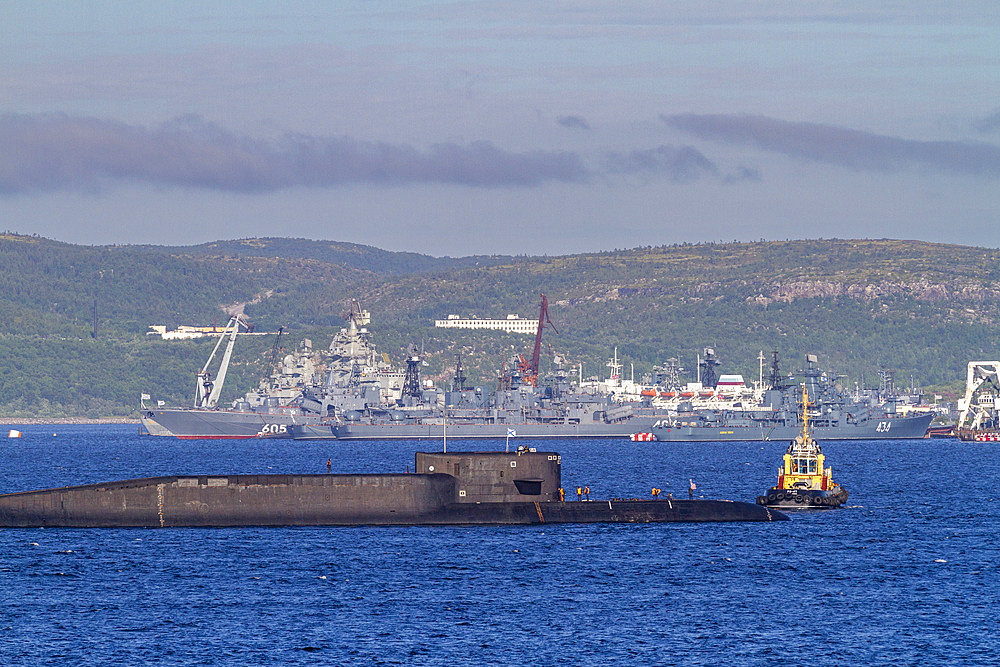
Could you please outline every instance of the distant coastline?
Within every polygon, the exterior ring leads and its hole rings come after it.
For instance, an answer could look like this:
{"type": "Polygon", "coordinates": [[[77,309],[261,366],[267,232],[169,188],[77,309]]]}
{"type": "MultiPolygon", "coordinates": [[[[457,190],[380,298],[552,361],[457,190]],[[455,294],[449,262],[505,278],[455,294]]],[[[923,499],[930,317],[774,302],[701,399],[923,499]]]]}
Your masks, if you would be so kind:
{"type": "Polygon", "coordinates": [[[79,424],[140,424],[139,418],[129,417],[90,418],[82,417],[68,417],[62,418],[50,417],[22,418],[0,417],[0,425],[56,425],[79,424]]]}

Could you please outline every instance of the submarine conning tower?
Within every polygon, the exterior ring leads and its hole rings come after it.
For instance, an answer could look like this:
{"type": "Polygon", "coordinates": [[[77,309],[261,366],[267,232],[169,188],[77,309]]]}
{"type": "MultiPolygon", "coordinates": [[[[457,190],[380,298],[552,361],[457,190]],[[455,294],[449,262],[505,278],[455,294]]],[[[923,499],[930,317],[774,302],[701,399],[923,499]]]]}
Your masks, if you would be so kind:
{"type": "MultiPolygon", "coordinates": [[[[71,527],[311,525],[408,524],[451,523],[470,521],[461,512],[448,509],[514,505],[558,500],[561,477],[561,457],[555,453],[541,453],[522,450],[515,453],[491,452],[415,453],[415,474],[393,473],[369,474],[295,474],[185,475],[137,479],[0,495],[0,527],[66,526],[71,527]]],[[[525,522],[511,517],[490,515],[485,519],[495,522],[525,522]]]]}
{"type": "Polygon", "coordinates": [[[450,475],[456,479],[454,503],[495,502],[552,501],[559,500],[559,489],[561,485],[561,455],[551,452],[519,451],[514,453],[500,452],[473,452],[433,453],[419,452],[415,454],[415,472],[423,474],[442,473],[450,475]]]}

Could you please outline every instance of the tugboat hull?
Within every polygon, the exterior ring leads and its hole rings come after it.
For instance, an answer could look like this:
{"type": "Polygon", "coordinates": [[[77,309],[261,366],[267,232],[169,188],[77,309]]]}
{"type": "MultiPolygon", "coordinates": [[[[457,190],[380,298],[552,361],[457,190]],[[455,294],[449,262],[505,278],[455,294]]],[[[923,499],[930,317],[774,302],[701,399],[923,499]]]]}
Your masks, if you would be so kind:
{"type": "Polygon", "coordinates": [[[783,509],[829,509],[841,506],[848,499],[848,490],[839,487],[835,490],[802,490],[771,488],[766,495],[757,497],[757,504],[767,507],[771,507],[783,509]]]}

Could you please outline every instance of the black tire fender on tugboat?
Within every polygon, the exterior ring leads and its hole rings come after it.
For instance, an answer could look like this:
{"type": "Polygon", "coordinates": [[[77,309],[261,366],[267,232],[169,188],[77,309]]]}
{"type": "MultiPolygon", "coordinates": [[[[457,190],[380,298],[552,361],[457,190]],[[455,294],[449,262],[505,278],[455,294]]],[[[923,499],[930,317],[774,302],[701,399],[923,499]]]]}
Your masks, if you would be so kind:
{"type": "Polygon", "coordinates": [[[813,504],[814,504],[818,506],[826,504],[826,499],[823,497],[817,496],[813,498],[813,504]]]}

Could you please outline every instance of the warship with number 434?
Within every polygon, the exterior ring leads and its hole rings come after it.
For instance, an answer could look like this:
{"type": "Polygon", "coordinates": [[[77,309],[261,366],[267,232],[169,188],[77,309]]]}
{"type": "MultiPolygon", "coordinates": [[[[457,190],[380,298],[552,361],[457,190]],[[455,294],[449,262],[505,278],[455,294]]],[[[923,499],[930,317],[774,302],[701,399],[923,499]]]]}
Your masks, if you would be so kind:
{"type": "Polygon", "coordinates": [[[754,399],[735,402],[722,408],[699,408],[681,402],[669,417],[657,421],[651,432],[656,440],[681,442],[698,441],[742,441],[791,440],[800,434],[802,427],[797,395],[801,385],[813,398],[815,407],[810,426],[814,436],[822,440],[888,439],[923,438],[933,417],[930,413],[905,415],[898,409],[894,395],[854,396],[818,366],[818,356],[807,353],[801,380],[781,374],[776,352],[769,380],[754,399]]]}

